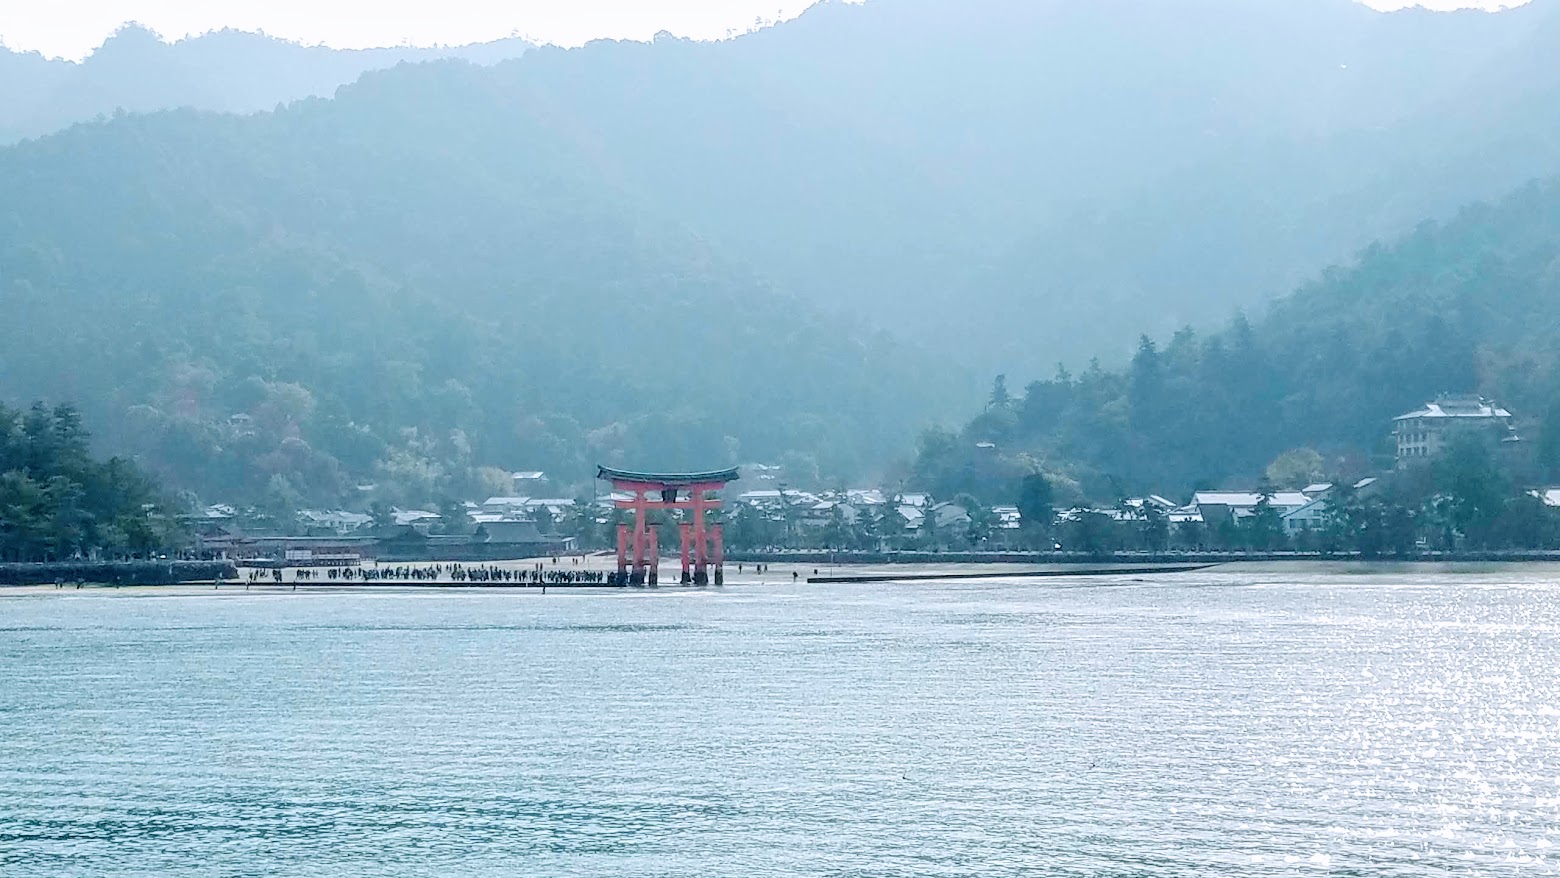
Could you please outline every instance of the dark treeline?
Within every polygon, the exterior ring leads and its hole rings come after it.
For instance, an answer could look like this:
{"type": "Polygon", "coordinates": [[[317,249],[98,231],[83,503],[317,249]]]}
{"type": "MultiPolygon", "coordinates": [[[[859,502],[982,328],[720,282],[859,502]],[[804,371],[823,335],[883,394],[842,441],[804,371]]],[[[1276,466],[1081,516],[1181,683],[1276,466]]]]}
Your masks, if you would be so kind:
{"type": "Polygon", "coordinates": [[[1113,372],[1094,365],[1076,376],[1063,370],[1012,395],[1000,378],[984,412],[958,432],[936,429],[923,435],[912,481],[942,498],[966,492],[991,502],[1013,502],[1024,474],[1044,471],[1065,500],[1109,503],[1134,494],[1161,493],[1180,500],[1197,487],[1254,487],[1271,464],[1287,452],[1313,448],[1321,466],[1309,476],[1350,481],[1390,466],[1392,419],[1443,393],[1483,393],[1515,412],[1530,464],[1512,476],[1517,482],[1560,478],[1560,282],[1553,267],[1560,258],[1560,184],[1535,184],[1497,204],[1471,207],[1445,225],[1428,224],[1396,244],[1372,246],[1352,267],[1335,269],[1276,304],[1260,322],[1238,317],[1228,329],[1204,337],[1187,328],[1162,344],[1145,337],[1129,367],[1113,372]]]}
{"type": "Polygon", "coordinates": [[[180,544],[177,524],[165,511],[157,491],[133,463],[120,458],[93,460],[79,413],[68,405],[49,409],[40,403],[23,412],[0,406],[0,561],[60,561],[78,559],[146,557],[180,544]]]}

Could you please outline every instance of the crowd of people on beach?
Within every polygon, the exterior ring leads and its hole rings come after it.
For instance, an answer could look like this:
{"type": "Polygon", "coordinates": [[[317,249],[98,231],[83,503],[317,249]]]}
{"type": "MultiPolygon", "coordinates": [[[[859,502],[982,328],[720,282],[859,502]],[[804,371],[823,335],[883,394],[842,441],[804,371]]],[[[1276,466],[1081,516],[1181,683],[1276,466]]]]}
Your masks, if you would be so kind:
{"type": "MultiPolygon", "coordinates": [[[[605,585],[609,576],[606,572],[581,569],[548,569],[545,563],[539,562],[526,569],[505,568],[494,565],[432,564],[424,565],[397,565],[377,567],[335,567],[324,569],[301,568],[293,570],[291,582],[425,583],[551,585],[605,585]]],[[[248,580],[251,584],[266,582],[283,583],[285,579],[282,569],[248,571],[248,580]]]]}

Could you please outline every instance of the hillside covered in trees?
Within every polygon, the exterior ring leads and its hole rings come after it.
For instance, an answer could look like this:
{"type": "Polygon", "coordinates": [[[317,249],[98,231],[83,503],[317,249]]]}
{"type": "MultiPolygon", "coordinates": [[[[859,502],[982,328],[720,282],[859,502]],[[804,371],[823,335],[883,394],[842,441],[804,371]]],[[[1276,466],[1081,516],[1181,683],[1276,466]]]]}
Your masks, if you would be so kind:
{"type": "Polygon", "coordinates": [[[0,324],[0,383],[47,398],[77,401],[109,450],[136,454],[153,473],[206,498],[253,502],[328,504],[360,499],[362,485],[381,485],[380,499],[402,503],[507,492],[507,476],[485,478],[482,470],[547,469],[562,486],[589,481],[594,462],[688,467],[784,457],[837,473],[860,472],[900,443],[935,399],[936,374],[876,335],[824,318],[708,249],[697,237],[638,208],[633,193],[601,177],[587,157],[548,138],[550,122],[515,110],[507,90],[468,91],[470,68],[426,67],[415,80],[369,80],[332,101],[308,101],[276,114],[236,117],[181,112],[116,119],[0,151],[0,295],[9,319],[0,324]]]}
{"type": "MultiPolygon", "coordinates": [[[[574,51],[544,47],[487,68],[451,60],[371,72],[334,95],[243,117],[183,110],[94,121],[0,151],[0,343],[0,381],[7,399],[75,400],[107,451],[136,455],[154,475],[216,501],[331,504],[365,497],[407,503],[500,492],[505,469],[548,469],[564,486],[588,481],[593,461],[668,468],[782,460],[831,480],[869,477],[907,449],[918,425],[959,415],[981,369],[1006,370],[1018,386],[1062,360],[1077,374],[1041,387],[1013,445],[1043,445],[1094,476],[1175,484],[1247,469],[1272,438],[1307,416],[1296,441],[1359,442],[1386,388],[1258,425],[1233,455],[1169,443],[1157,460],[1139,440],[1173,421],[1204,434],[1271,389],[1243,357],[1278,356],[1261,304],[1361,246],[1560,169],[1559,0],[1538,0],[1505,13],[1378,13],[1350,0],[1110,0],[1101,4],[1060,0],[823,2],[796,20],[728,41],[599,42],[574,51]],[[1228,399],[1156,414],[1145,390],[1131,414],[1109,405],[1132,339],[1145,332],[1162,343],[1139,360],[1172,385],[1199,370],[1232,369],[1228,399]],[[1258,325],[1207,340],[1170,333],[1223,319],[1248,305],[1258,325]],[[1089,398],[1103,423],[1053,430],[1048,419],[1089,398]]],[[[156,60],[196,56],[129,30],[72,75],[126,56],[110,79],[117,93],[161,94],[154,85],[204,83],[222,100],[169,95],[131,106],[257,107],[246,86],[156,60]]],[[[40,58],[1,54],[0,101],[56,101],[40,58]]],[[[1391,328],[1411,340],[1438,334],[1428,312],[1391,328]]],[[[237,50],[212,52],[264,80],[266,65],[237,50]]],[[[1389,345],[1360,326],[1350,352],[1389,345]]]]}
{"type": "MultiPolygon", "coordinates": [[[[765,283],[933,348],[954,348],[959,365],[1029,377],[1045,374],[1059,358],[1076,369],[1096,354],[1111,365],[1132,355],[1131,339],[1224,319],[1237,307],[1257,307],[1362,247],[1560,170],[1560,68],[1560,0],[1536,0],[1503,12],[1377,12],[1353,0],[968,0],[827,0],[794,20],[728,41],[599,42],[576,50],[541,48],[491,68],[433,69],[417,64],[371,74],[365,84],[387,105],[404,99],[409,126],[420,95],[441,94],[446,124],[491,110],[511,115],[537,148],[568,154],[662,221],[682,228],[765,283]]],[[[77,72],[104,71],[91,91],[158,94],[155,100],[110,99],[131,109],[178,105],[212,109],[268,109],[284,97],[255,95],[255,81],[292,94],[326,94],[339,73],[280,88],[313,64],[379,65],[355,54],[276,63],[286,52],[315,52],[229,33],[168,47],[130,30],[77,72]],[[231,76],[192,60],[182,67],[166,59],[220,59],[231,76]],[[185,97],[163,83],[212,92],[185,97]]],[[[21,74],[1,77],[0,91],[44,98],[50,108],[75,105],[21,74]]],[[[441,134],[455,151],[468,135],[460,125],[441,134]]]]}
{"type": "MultiPolygon", "coordinates": [[[[597,43],[572,52],[542,48],[513,63],[470,73],[467,88],[503,90],[522,112],[550,120],[549,132],[592,156],[597,168],[776,286],[896,332],[976,369],[1038,377],[1062,359],[1076,369],[1097,354],[1110,364],[1130,358],[1133,338],[1223,320],[1238,307],[1257,307],[1369,244],[1560,170],[1560,120],[1549,110],[1560,96],[1560,2],[1541,0],[1501,13],[1376,12],[1352,0],[1116,0],[1086,4],[1072,0],[871,0],[822,3],[794,21],[726,42],[597,43]]],[[[404,69],[385,75],[385,89],[407,88],[420,72],[404,69]]]]}
{"type": "Polygon", "coordinates": [[[111,558],[146,555],[179,543],[175,512],[132,462],[117,458],[104,461],[93,460],[79,413],[66,405],[52,409],[36,404],[23,412],[0,406],[0,562],[62,561],[78,558],[111,558]]]}
{"type": "Polygon", "coordinates": [[[1187,328],[1162,341],[1143,337],[1129,367],[1118,371],[1092,366],[1078,375],[1063,371],[1010,395],[1002,378],[985,411],[957,433],[935,429],[922,436],[914,481],[947,496],[964,492],[995,499],[1016,497],[1025,472],[1046,471],[1074,497],[1110,501],[1134,492],[1174,493],[1232,483],[1256,485],[1274,459],[1297,448],[1312,448],[1321,470],[1314,477],[1357,477],[1390,460],[1391,419],[1445,392],[1481,392],[1513,410],[1543,479],[1560,476],[1560,180],[1532,184],[1500,202],[1469,207],[1445,224],[1426,224],[1400,241],[1368,247],[1351,266],[1330,269],[1274,306],[1269,314],[1255,324],[1240,316],[1225,330],[1203,336],[1187,328]]]}

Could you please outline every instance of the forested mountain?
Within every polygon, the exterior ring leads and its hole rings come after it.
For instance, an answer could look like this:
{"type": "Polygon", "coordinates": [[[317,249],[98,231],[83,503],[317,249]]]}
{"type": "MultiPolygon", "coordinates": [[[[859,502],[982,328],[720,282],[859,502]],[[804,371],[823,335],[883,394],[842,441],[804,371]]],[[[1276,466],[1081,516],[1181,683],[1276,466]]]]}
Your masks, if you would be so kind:
{"type": "Polygon", "coordinates": [[[1479,391],[1513,410],[1541,478],[1560,478],[1560,179],[1524,188],[1498,203],[1468,207],[1446,224],[1426,224],[1400,241],[1368,248],[1349,267],[1331,269],[1282,300],[1258,323],[1239,318],[1226,330],[1203,337],[1186,328],[1161,345],[1144,336],[1128,369],[1111,372],[1098,367],[1033,383],[1015,397],[998,388],[985,412],[956,434],[935,429],[922,436],[916,481],[949,497],[963,490],[995,499],[1014,497],[1023,474],[1040,468],[1070,486],[1070,493],[1101,501],[1145,490],[1172,493],[1231,481],[1254,486],[1271,460],[1298,445],[1318,449],[1332,476],[1361,475],[1385,456],[1393,418],[1442,393],[1479,391]]]}
{"type": "MultiPolygon", "coordinates": [[[[1369,243],[1560,170],[1560,64],[1560,0],[1538,0],[1502,13],[1376,12],[1352,0],[870,0],[863,4],[827,0],[795,20],[725,42],[596,43],[577,50],[542,49],[490,70],[432,73],[413,66],[373,76],[388,100],[439,79],[454,105],[479,106],[485,92],[499,91],[553,148],[585,154],[593,171],[772,285],[930,344],[956,347],[959,364],[1027,376],[1047,373],[1058,359],[1077,366],[1095,354],[1115,363],[1131,355],[1121,340],[1226,318],[1237,307],[1256,307],[1369,243]]],[[[114,88],[161,92],[158,82],[188,83],[224,98],[180,103],[217,109],[269,108],[244,77],[164,75],[171,63],[113,67],[114,88]]],[[[240,53],[196,39],[167,48],[132,30],[99,52],[106,72],[116,55],[219,56],[233,71],[270,69],[240,53]]],[[[285,90],[322,92],[351,72],[340,66],[285,90]]],[[[326,54],[318,62],[373,67],[361,56],[326,54]]],[[[267,52],[325,52],[263,43],[267,52]]],[[[221,33],[205,41],[259,39],[221,33]]]]}
{"type": "Polygon", "coordinates": [[[0,144],[45,134],[118,111],[139,112],[183,108],[242,113],[273,109],[276,105],[311,96],[327,96],[369,71],[392,67],[400,63],[455,58],[486,64],[517,57],[530,47],[518,38],[453,48],[398,47],[364,50],[339,50],[321,46],[304,46],[259,34],[225,30],[168,43],[144,27],[127,24],[81,63],[45,58],[39,54],[9,51],[0,43],[0,144]]]}
{"type": "Polygon", "coordinates": [[[590,154],[553,136],[556,122],[525,111],[510,88],[472,89],[475,68],[451,64],[421,69],[417,76],[370,79],[330,101],[307,101],[275,113],[244,117],[179,112],[120,118],[12,147],[0,159],[0,386],[53,399],[77,400],[110,451],[133,450],[153,473],[209,498],[326,504],[354,498],[358,484],[380,484],[375,496],[399,503],[507,492],[508,480],[481,482],[477,468],[548,469],[563,486],[589,481],[592,463],[704,467],[803,452],[832,473],[863,472],[901,443],[937,398],[938,372],[885,341],[816,313],[762,283],[681,229],[642,209],[635,196],[601,173],[590,154]]]}
{"type": "MultiPolygon", "coordinates": [[[[0,377],[9,399],[76,399],[109,448],[135,450],[155,473],[211,496],[332,502],[371,482],[409,499],[476,490],[481,466],[546,468],[583,479],[591,461],[672,465],[811,455],[830,476],[866,475],[907,444],[912,427],[956,412],[949,389],[979,369],[1006,370],[1019,384],[1056,362],[1125,361],[1139,332],[1158,337],[1262,303],[1369,242],[1560,170],[1559,0],[1540,0],[1504,13],[1377,13],[1348,0],[872,0],[862,5],[831,0],[784,24],[726,42],[597,43],[578,50],[538,49],[490,67],[447,61],[370,72],[336,95],[242,118],[183,111],[96,121],[0,151],[0,305],[17,318],[0,327],[0,377]]],[[[1,55],[0,102],[72,107],[62,88],[116,105],[257,108],[255,81],[286,83],[231,46],[208,53],[234,63],[232,78],[163,60],[87,71],[117,58],[193,58],[199,40],[168,47],[129,30],[54,87],[60,68],[33,56],[1,55]]],[[[1207,474],[1191,450],[1165,455],[1156,473],[1094,468],[1123,478],[1194,479],[1207,474]]],[[[1108,431],[1076,433],[1070,459],[1114,462],[1126,454],[1108,431]]],[[[334,67],[286,86],[316,91],[351,71],[334,67]]],[[[258,54],[302,50],[226,33],[258,54]]],[[[1217,463],[1239,472],[1264,444],[1217,463]]],[[[1338,417],[1376,418],[1369,399],[1338,417]]]]}
{"type": "Polygon", "coordinates": [[[723,43],[596,44],[577,51],[542,50],[474,77],[473,87],[503,87],[595,158],[598,166],[781,287],[959,352],[959,362],[1042,375],[1060,358],[1077,365],[1095,354],[1122,361],[1132,352],[1120,339],[1228,317],[1236,307],[1258,305],[1371,242],[1560,169],[1560,118],[1551,112],[1558,72],[1546,59],[1560,50],[1555,0],[1541,0],[1505,13],[1378,13],[1349,0],[1113,0],[1085,3],[1068,0],[871,0],[865,4],[823,3],[793,22],[723,43]]]}

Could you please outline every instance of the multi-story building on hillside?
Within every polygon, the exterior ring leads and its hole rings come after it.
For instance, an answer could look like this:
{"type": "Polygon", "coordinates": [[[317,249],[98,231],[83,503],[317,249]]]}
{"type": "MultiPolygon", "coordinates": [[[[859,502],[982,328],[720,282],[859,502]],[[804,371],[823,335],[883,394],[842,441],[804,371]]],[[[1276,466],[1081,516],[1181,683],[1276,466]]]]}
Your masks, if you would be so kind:
{"type": "Polygon", "coordinates": [[[1458,437],[1473,436],[1486,439],[1494,445],[1515,440],[1510,412],[1489,401],[1477,396],[1443,396],[1417,410],[1395,418],[1396,461],[1399,467],[1436,458],[1458,437]]]}

